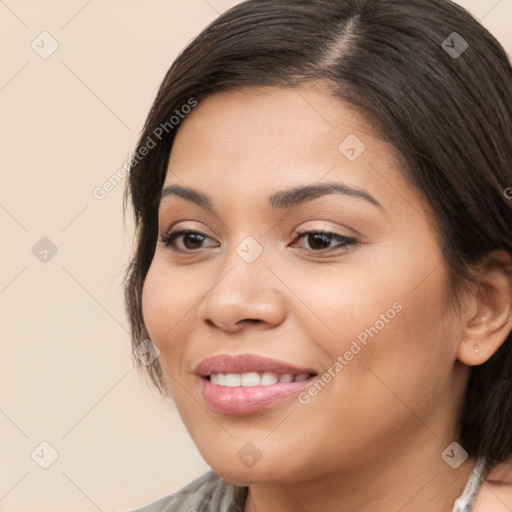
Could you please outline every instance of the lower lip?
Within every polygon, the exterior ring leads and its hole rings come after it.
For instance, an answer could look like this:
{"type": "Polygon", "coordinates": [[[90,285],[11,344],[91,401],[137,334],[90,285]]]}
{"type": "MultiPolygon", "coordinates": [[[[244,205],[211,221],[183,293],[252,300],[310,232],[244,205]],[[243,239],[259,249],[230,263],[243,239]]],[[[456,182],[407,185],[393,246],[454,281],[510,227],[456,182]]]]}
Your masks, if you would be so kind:
{"type": "Polygon", "coordinates": [[[278,383],[266,386],[254,386],[246,387],[242,386],[234,387],[221,386],[211,383],[207,378],[200,378],[202,391],[205,400],[209,407],[218,413],[234,415],[239,415],[253,413],[268,408],[289,397],[297,394],[303,389],[311,384],[315,377],[312,377],[304,381],[287,383],[278,383]]]}

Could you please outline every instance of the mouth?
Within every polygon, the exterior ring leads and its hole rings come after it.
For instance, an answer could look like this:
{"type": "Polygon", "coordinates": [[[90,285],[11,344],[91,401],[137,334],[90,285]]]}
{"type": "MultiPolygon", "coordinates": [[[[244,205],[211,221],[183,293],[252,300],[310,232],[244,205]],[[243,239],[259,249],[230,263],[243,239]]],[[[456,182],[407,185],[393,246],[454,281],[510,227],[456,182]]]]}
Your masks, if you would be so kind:
{"type": "Polygon", "coordinates": [[[318,373],[310,368],[300,368],[285,362],[252,355],[218,355],[205,360],[196,368],[196,373],[200,380],[201,390],[206,404],[214,411],[223,414],[236,415],[253,413],[276,406],[285,399],[298,393],[312,382],[318,373]]]}
{"type": "Polygon", "coordinates": [[[205,377],[211,383],[219,386],[230,387],[243,387],[268,386],[280,383],[302,382],[307,380],[316,374],[306,373],[295,375],[289,373],[281,374],[269,372],[260,373],[256,372],[241,373],[243,374],[233,373],[213,373],[205,377]]]}

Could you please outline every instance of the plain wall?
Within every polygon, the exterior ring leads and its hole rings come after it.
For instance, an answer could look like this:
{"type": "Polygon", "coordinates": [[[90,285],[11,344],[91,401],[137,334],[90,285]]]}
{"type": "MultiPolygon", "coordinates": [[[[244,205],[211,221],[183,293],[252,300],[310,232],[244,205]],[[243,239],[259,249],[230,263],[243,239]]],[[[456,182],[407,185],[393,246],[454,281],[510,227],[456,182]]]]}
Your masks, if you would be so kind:
{"type": "MultiPolygon", "coordinates": [[[[123,181],[99,199],[92,193],[120,169],[129,157],[162,77],[184,45],[219,14],[238,2],[225,0],[66,0],[9,0],[0,3],[0,43],[3,51],[0,72],[0,149],[2,169],[0,185],[0,221],[3,245],[0,254],[0,324],[1,356],[0,381],[0,512],[50,511],[67,512],[111,511],[132,508],[174,491],[209,469],[188,436],[176,411],[151,392],[132,365],[127,319],[124,313],[122,279],[133,241],[131,216],[124,227],[122,215],[123,181]],[[50,462],[54,449],[59,457],[46,470],[40,466],[50,462]],[[48,54],[58,42],[56,52],[48,54]]],[[[512,0],[471,0],[461,1],[501,41],[512,56],[512,0]]]]}

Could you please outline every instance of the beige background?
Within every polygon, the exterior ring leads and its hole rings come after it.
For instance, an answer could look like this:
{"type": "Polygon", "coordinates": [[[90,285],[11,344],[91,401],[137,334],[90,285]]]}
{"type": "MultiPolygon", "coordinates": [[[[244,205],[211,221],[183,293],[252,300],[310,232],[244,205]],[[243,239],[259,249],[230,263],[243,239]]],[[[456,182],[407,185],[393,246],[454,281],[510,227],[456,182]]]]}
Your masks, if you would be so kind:
{"type": "MultiPolygon", "coordinates": [[[[175,410],[149,390],[133,368],[122,296],[122,277],[132,243],[131,217],[125,228],[122,218],[122,183],[100,200],[93,196],[94,188],[102,185],[127,160],[164,73],[183,46],[222,11],[239,2],[231,0],[66,0],[0,0],[0,43],[3,50],[0,73],[0,151],[2,167],[0,187],[0,214],[2,246],[0,253],[0,337],[1,343],[0,400],[0,512],[26,512],[30,510],[61,512],[118,511],[138,506],[174,491],[209,469],[191,442],[175,410]],[[54,449],[59,457],[46,470],[39,466],[50,462],[54,449]],[[58,251],[53,255],[46,242],[38,242],[46,236],[58,251]],[[57,43],[58,47],[51,56],[46,55],[57,43]]],[[[502,42],[512,56],[512,0],[471,0],[461,1],[502,42]]]]}

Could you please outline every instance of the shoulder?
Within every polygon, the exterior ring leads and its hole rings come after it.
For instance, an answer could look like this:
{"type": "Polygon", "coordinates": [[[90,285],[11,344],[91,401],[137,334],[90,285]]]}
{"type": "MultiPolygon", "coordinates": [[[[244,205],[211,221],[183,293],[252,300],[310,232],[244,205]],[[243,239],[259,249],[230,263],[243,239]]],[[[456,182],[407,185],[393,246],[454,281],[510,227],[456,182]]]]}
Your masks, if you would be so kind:
{"type": "Polygon", "coordinates": [[[222,479],[214,471],[210,471],[191,482],[176,492],[159,499],[141,508],[131,510],[126,512],[242,512],[247,492],[247,488],[232,485],[222,479]]]}
{"type": "Polygon", "coordinates": [[[510,512],[512,509],[512,458],[509,458],[507,461],[492,468],[482,484],[482,486],[474,507],[474,512],[510,512]]]}

